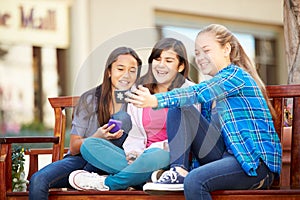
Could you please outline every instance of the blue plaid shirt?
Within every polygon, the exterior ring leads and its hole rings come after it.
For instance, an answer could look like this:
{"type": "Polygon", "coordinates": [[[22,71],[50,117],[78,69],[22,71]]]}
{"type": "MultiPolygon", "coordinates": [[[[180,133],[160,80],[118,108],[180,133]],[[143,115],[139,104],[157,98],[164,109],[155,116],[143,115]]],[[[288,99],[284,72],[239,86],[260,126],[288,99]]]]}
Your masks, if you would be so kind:
{"type": "Polygon", "coordinates": [[[203,104],[201,112],[203,116],[209,119],[211,114],[211,103],[216,100],[216,108],[220,119],[222,135],[224,139],[228,151],[232,152],[245,172],[251,176],[256,176],[256,170],[259,165],[260,159],[264,161],[271,171],[279,174],[281,169],[281,159],[282,153],[280,141],[274,127],[273,120],[265,100],[261,91],[252,77],[246,72],[238,66],[232,64],[221,70],[211,79],[186,88],[175,89],[166,93],[155,94],[158,101],[158,105],[157,109],[168,107],[180,107],[187,106],[199,103],[203,104]]]}

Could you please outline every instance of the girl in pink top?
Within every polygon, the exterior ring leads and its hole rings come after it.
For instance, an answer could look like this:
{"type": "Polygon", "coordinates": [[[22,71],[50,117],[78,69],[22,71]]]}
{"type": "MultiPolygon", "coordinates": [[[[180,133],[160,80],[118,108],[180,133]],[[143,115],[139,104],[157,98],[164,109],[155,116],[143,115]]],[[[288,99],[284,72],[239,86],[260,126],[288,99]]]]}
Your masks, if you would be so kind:
{"type": "MultiPolygon", "coordinates": [[[[148,88],[152,94],[170,91],[175,88],[186,87],[195,84],[188,80],[189,65],[185,48],[181,41],[171,38],[165,38],[156,43],[148,59],[149,69],[148,67],[148,72],[137,81],[137,85],[142,85],[148,88]]],[[[131,115],[132,125],[132,129],[123,145],[126,154],[131,154],[138,156],[146,150],[152,148],[159,148],[168,151],[168,143],[166,129],[167,109],[162,110],[158,110],[138,108],[129,103],[127,112],[131,115]]],[[[136,90],[132,87],[132,91],[136,90]]]]}

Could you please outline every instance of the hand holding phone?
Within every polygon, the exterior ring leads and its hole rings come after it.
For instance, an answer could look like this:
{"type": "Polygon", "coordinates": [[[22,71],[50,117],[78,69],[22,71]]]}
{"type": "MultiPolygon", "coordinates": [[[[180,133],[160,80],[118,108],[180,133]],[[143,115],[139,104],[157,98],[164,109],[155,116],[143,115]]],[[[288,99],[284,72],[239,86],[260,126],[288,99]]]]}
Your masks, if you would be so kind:
{"type": "Polygon", "coordinates": [[[122,121],[113,119],[110,119],[108,123],[108,126],[112,126],[110,125],[114,124],[116,125],[109,131],[112,133],[114,133],[121,129],[122,125],[122,121]]]}

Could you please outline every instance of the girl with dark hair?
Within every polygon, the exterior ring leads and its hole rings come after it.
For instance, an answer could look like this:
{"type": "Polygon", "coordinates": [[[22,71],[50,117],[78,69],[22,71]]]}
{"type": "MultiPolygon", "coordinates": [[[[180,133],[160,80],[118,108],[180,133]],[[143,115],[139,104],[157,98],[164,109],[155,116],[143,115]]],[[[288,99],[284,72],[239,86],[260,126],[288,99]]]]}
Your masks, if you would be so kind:
{"type": "Polygon", "coordinates": [[[72,127],[70,133],[70,148],[68,153],[63,159],[48,165],[38,171],[31,177],[29,185],[29,200],[48,200],[49,188],[72,188],[69,184],[68,178],[70,173],[75,170],[81,169],[101,173],[105,173],[89,164],[80,154],[80,148],[84,140],[90,137],[97,138],[101,138],[108,142],[121,146],[131,128],[131,122],[130,117],[126,112],[126,103],[117,103],[114,94],[114,90],[128,90],[136,81],[140,74],[142,62],[138,55],[133,49],[126,47],[119,47],[111,52],[106,63],[102,84],[82,94],[74,110],[74,114],[72,122],[72,127]],[[121,130],[114,133],[110,133],[114,126],[108,126],[108,122],[110,118],[121,120],[124,125],[121,130]]]}
{"type": "Polygon", "coordinates": [[[185,47],[182,42],[173,38],[164,38],[157,42],[153,48],[151,54],[148,59],[149,68],[148,69],[147,73],[137,81],[137,85],[141,84],[148,88],[152,94],[157,93],[158,93],[157,88],[159,83],[159,79],[158,77],[154,75],[152,65],[155,64],[157,59],[159,58],[163,51],[165,51],[171,49],[175,52],[176,52],[178,61],[179,61],[179,65],[186,66],[183,69],[178,71],[180,73],[176,73],[175,77],[170,77],[174,79],[168,86],[167,91],[172,90],[172,89],[181,87],[185,82],[188,77],[189,69],[189,64],[187,59],[187,55],[185,47]]]}
{"type": "MultiPolygon", "coordinates": [[[[148,108],[142,109],[129,104],[127,111],[131,117],[132,123],[132,128],[127,137],[123,145],[123,149],[118,148],[105,140],[97,138],[90,138],[85,140],[81,147],[81,153],[86,160],[94,166],[108,173],[107,177],[81,170],[77,170],[71,173],[69,180],[71,185],[78,190],[85,190],[89,189],[96,190],[120,190],[128,188],[130,186],[140,186],[150,179],[152,172],[169,166],[169,155],[167,137],[167,129],[166,124],[168,109],[155,111],[148,108]]],[[[186,87],[194,84],[187,80],[189,70],[189,66],[185,47],[181,41],[171,38],[164,38],[156,43],[152,50],[148,60],[149,67],[147,73],[137,81],[144,85],[154,94],[171,90],[176,87],[186,87]]]]}

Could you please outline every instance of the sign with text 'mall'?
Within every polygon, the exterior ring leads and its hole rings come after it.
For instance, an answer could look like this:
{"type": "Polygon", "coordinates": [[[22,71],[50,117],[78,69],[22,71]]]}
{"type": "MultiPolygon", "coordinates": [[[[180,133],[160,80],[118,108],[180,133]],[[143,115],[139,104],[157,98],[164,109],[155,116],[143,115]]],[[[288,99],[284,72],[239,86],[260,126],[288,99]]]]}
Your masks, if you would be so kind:
{"type": "Polygon", "coordinates": [[[40,1],[32,0],[10,0],[8,1],[0,1],[0,39],[1,43],[24,44],[30,44],[33,46],[53,46],[57,48],[68,48],[69,44],[69,8],[71,4],[69,0],[64,1],[52,0],[38,0],[40,1]]]}

